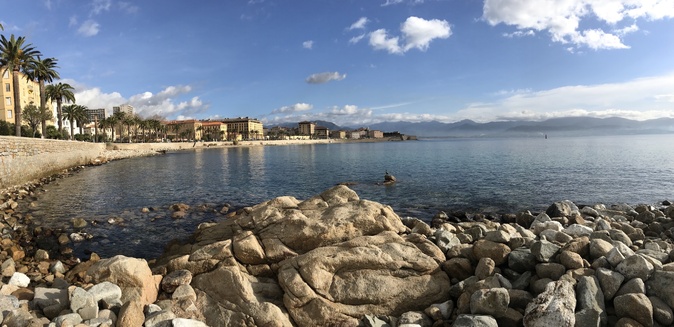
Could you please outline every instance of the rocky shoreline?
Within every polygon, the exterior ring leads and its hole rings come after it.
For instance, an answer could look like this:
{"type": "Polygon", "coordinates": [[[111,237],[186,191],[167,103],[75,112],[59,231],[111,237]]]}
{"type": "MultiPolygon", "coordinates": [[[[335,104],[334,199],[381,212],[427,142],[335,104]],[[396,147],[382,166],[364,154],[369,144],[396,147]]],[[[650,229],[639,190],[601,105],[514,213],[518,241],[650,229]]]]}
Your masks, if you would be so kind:
{"type": "MultiPolygon", "coordinates": [[[[304,201],[289,197],[281,197],[233,212],[218,222],[201,224],[192,237],[183,244],[172,243],[161,257],[149,261],[121,256],[100,259],[96,253],[84,261],[72,256],[69,235],[35,226],[21,208],[38,199],[41,185],[55,180],[58,176],[19,186],[2,194],[0,206],[2,234],[0,303],[1,323],[7,326],[448,326],[667,326],[674,322],[674,247],[672,243],[674,208],[668,201],[661,206],[597,205],[580,207],[566,200],[552,204],[545,212],[463,217],[438,213],[430,225],[416,218],[400,217],[388,206],[359,198],[352,190],[342,184],[304,201]]],[[[171,209],[178,213],[188,208],[177,206],[171,209]]],[[[102,156],[101,162],[115,158],[102,156]]]]}

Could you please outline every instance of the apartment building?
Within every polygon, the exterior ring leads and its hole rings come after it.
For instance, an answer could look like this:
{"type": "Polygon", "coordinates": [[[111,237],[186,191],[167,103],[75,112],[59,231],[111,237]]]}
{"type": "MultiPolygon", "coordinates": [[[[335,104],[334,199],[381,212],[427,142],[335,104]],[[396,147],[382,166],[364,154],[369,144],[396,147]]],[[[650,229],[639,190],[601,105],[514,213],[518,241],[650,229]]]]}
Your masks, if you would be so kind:
{"type": "Polygon", "coordinates": [[[263,126],[262,122],[256,119],[247,117],[238,117],[240,118],[225,119],[221,121],[226,124],[226,128],[228,135],[227,140],[258,140],[263,139],[263,126]]]}
{"type": "Polygon", "coordinates": [[[321,139],[328,139],[330,135],[330,132],[328,128],[323,126],[319,126],[315,128],[315,134],[316,138],[321,139]]]}
{"type": "Polygon", "coordinates": [[[203,131],[202,122],[195,120],[182,120],[180,121],[172,121],[167,123],[167,138],[175,141],[177,140],[188,141],[197,140],[201,140],[203,135],[203,131]]]}
{"type": "Polygon", "coordinates": [[[298,123],[300,135],[306,135],[313,136],[315,132],[316,124],[308,121],[303,121],[298,123]]]}
{"type": "Polygon", "coordinates": [[[217,121],[203,121],[201,123],[202,129],[203,139],[209,141],[213,140],[214,141],[219,141],[227,139],[227,124],[217,121]]]}
{"type": "Polygon", "coordinates": [[[118,112],[123,112],[127,115],[133,115],[134,113],[134,107],[130,105],[126,104],[122,105],[113,107],[113,114],[117,113],[118,112]]]}
{"type": "MultiPolygon", "coordinates": [[[[13,80],[11,72],[4,67],[0,67],[1,80],[0,93],[0,119],[11,123],[15,123],[16,115],[14,105],[15,105],[13,80]]],[[[20,95],[20,105],[22,109],[32,102],[36,106],[40,107],[40,96],[39,85],[37,82],[27,80],[25,74],[19,72],[19,83],[18,87],[20,95]]]]}

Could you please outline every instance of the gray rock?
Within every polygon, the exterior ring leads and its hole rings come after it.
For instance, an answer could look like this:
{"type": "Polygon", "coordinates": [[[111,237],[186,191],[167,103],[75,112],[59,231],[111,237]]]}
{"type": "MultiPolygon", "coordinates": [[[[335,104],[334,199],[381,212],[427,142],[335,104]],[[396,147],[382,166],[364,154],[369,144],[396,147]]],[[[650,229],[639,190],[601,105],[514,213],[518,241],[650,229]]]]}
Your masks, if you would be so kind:
{"type": "Polygon", "coordinates": [[[67,289],[48,288],[36,287],[34,291],[34,295],[33,302],[35,306],[42,310],[46,317],[53,320],[62,311],[69,307],[69,295],[67,289]]]}
{"type": "Polygon", "coordinates": [[[471,295],[470,302],[470,308],[471,314],[482,314],[491,315],[497,318],[504,316],[509,305],[509,294],[507,289],[503,288],[493,288],[491,289],[482,289],[475,292],[471,295]]]}
{"type": "Polygon", "coordinates": [[[631,293],[615,297],[614,302],[613,300],[616,313],[619,317],[627,317],[635,320],[644,326],[648,327],[652,327],[654,323],[653,320],[653,308],[651,302],[645,294],[639,293],[631,293]]]}
{"type": "Polygon", "coordinates": [[[606,307],[604,301],[604,295],[597,279],[595,276],[584,276],[579,279],[576,285],[576,293],[577,305],[580,310],[590,310],[599,313],[601,325],[606,325],[607,321],[606,307]]]}
{"type": "Polygon", "coordinates": [[[609,263],[610,263],[612,267],[615,267],[622,262],[625,258],[625,257],[616,246],[607,253],[606,258],[609,263]]]}
{"type": "Polygon", "coordinates": [[[537,263],[536,258],[529,249],[523,248],[519,248],[512,251],[508,257],[508,267],[513,270],[517,272],[521,273],[535,269],[537,263]]]}
{"type": "Polygon", "coordinates": [[[152,313],[146,317],[144,325],[146,327],[172,327],[172,320],[176,318],[175,314],[170,311],[166,311],[162,310],[162,311],[152,313]]]}
{"type": "Polygon", "coordinates": [[[671,308],[664,302],[660,298],[653,296],[649,296],[648,298],[651,302],[653,309],[653,319],[662,325],[667,326],[673,325],[671,324],[674,323],[674,314],[671,308]]]}
{"type": "Polygon", "coordinates": [[[645,259],[642,255],[634,255],[625,259],[616,267],[616,271],[624,275],[626,279],[639,278],[643,280],[648,280],[653,272],[654,271],[654,267],[649,260],[645,259]]]}
{"type": "Polygon", "coordinates": [[[446,320],[450,319],[452,312],[454,308],[454,304],[452,300],[447,301],[442,303],[433,304],[427,308],[424,312],[435,321],[446,320]]]}
{"type": "Polygon", "coordinates": [[[580,326],[584,327],[588,326],[597,327],[606,326],[601,324],[601,313],[593,309],[583,309],[575,311],[575,326],[580,326]]]}
{"type": "Polygon", "coordinates": [[[66,270],[62,262],[61,261],[57,261],[53,263],[50,268],[50,272],[55,273],[63,274],[67,271],[66,270]]]}
{"type": "Polygon", "coordinates": [[[486,240],[498,243],[509,243],[511,236],[510,234],[503,230],[498,230],[494,231],[488,231],[485,235],[485,240],[486,240]]]}
{"type": "Polygon", "coordinates": [[[468,278],[474,275],[474,269],[469,259],[465,258],[456,257],[448,260],[442,263],[442,268],[447,274],[451,278],[455,278],[459,280],[463,280],[468,278]]]}
{"type": "MultiPolygon", "coordinates": [[[[603,239],[595,238],[590,241],[590,255],[592,259],[595,259],[607,255],[612,248],[614,248],[613,244],[603,239]]],[[[606,237],[608,238],[608,234],[606,237]]]]}
{"type": "Polygon", "coordinates": [[[598,280],[604,295],[605,300],[611,300],[619,290],[621,285],[624,280],[624,276],[617,272],[604,268],[600,268],[596,270],[596,276],[598,280]]]}
{"type": "Polygon", "coordinates": [[[73,291],[70,300],[70,307],[71,311],[78,314],[83,320],[87,320],[95,318],[98,316],[98,303],[94,299],[92,294],[77,286],[73,291]]]}
{"type": "Polygon", "coordinates": [[[421,327],[430,327],[433,325],[433,321],[423,312],[417,311],[410,311],[403,313],[400,317],[399,322],[398,320],[399,325],[417,325],[421,327]]]}
{"type": "Polygon", "coordinates": [[[498,323],[493,317],[486,315],[474,315],[462,314],[457,317],[452,326],[453,327],[498,327],[498,323]]]}
{"type": "MultiPolygon", "coordinates": [[[[0,295],[0,317],[2,317],[2,315],[13,310],[18,309],[20,304],[18,299],[14,296],[10,295],[0,295]]],[[[0,324],[3,320],[0,318],[0,324]]]]}
{"type": "Polygon", "coordinates": [[[184,300],[190,300],[195,301],[197,297],[195,292],[193,288],[189,285],[181,285],[171,294],[171,299],[179,301],[184,300]]]}
{"type": "Polygon", "coordinates": [[[646,287],[642,279],[640,278],[634,278],[630,280],[624,283],[624,284],[618,291],[615,295],[615,297],[627,294],[634,293],[646,293],[646,287]]]}
{"type": "MultiPolygon", "coordinates": [[[[388,324],[390,323],[384,320],[379,317],[372,315],[365,315],[361,321],[364,327],[391,327],[396,325],[394,324],[388,324]]],[[[175,323],[175,320],[180,318],[177,318],[173,320],[175,323]]],[[[174,323],[174,327],[176,326],[174,323]]]]}
{"type": "Polygon", "coordinates": [[[95,285],[91,287],[88,291],[93,297],[94,301],[97,303],[103,301],[107,307],[120,306],[122,305],[121,299],[122,291],[120,287],[113,283],[107,281],[95,285]]]}
{"type": "Polygon", "coordinates": [[[540,240],[533,243],[531,247],[531,253],[533,254],[537,261],[542,262],[549,262],[556,255],[560,248],[559,246],[553,243],[544,240],[540,240]]]}
{"type": "Polygon", "coordinates": [[[55,326],[73,326],[77,325],[83,321],[82,317],[80,317],[80,315],[76,313],[71,313],[59,316],[52,321],[57,325],[55,326]]]}
{"type": "Polygon", "coordinates": [[[666,303],[670,308],[674,308],[674,292],[671,290],[674,289],[674,271],[655,271],[650,279],[646,283],[647,290],[649,295],[656,296],[666,303]]]}
{"type": "Polygon", "coordinates": [[[541,263],[536,266],[536,274],[541,278],[548,278],[552,280],[558,280],[566,271],[566,267],[561,264],[557,263],[541,263]]]}
{"type": "Polygon", "coordinates": [[[572,224],[564,229],[563,232],[569,235],[576,237],[580,236],[589,235],[593,232],[592,228],[583,225],[577,224],[572,224]]]}
{"type": "Polygon", "coordinates": [[[544,292],[538,295],[526,308],[523,321],[525,327],[548,327],[552,326],[567,327],[573,327],[575,324],[575,316],[574,312],[576,305],[576,299],[574,289],[570,282],[562,280],[548,284],[544,292]]]}
{"type": "Polygon", "coordinates": [[[546,210],[546,214],[550,217],[568,217],[574,214],[581,214],[578,208],[573,202],[568,200],[563,201],[555,202],[546,210]]]}
{"type": "Polygon", "coordinates": [[[462,242],[457,238],[455,234],[443,229],[437,229],[434,234],[435,238],[435,243],[443,252],[447,252],[451,247],[458,245],[462,242]]]}
{"type": "Polygon", "coordinates": [[[624,231],[617,229],[611,229],[610,228],[609,233],[610,238],[616,241],[620,241],[621,242],[627,246],[632,246],[632,241],[629,237],[624,231]]]}
{"type": "Polygon", "coordinates": [[[528,291],[515,289],[508,290],[510,300],[509,307],[524,310],[529,303],[534,299],[533,295],[528,291]]]}

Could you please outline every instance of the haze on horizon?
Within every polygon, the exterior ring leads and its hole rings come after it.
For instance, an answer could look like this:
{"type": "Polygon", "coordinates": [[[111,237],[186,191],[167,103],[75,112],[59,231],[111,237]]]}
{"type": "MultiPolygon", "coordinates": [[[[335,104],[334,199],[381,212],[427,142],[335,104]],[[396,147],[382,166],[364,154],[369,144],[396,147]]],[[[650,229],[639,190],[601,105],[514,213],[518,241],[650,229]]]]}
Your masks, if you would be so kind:
{"type": "Polygon", "coordinates": [[[452,122],[469,119],[480,122],[511,120],[541,120],[558,117],[621,117],[635,120],[674,117],[674,2],[670,0],[472,0],[468,1],[450,0],[302,0],[289,3],[277,0],[205,1],[194,4],[182,1],[54,0],[0,0],[2,34],[23,36],[47,57],[57,57],[63,81],[75,86],[77,103],[93,108],[107,108],[129,102],[143,118],[158,114],[169,119],[202,119],[246,116],[259,118],[267,124],[320,119],[342,125],[371,124],[384,121],[429,121],[452,122]]]}

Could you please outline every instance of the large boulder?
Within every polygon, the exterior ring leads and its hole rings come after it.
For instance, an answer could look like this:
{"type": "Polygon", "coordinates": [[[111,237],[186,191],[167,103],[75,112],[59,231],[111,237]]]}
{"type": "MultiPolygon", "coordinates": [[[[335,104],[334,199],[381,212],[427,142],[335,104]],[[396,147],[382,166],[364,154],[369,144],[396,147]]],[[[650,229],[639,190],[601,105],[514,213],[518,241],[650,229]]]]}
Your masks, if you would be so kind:
{"type": "Polygon", "coordinates": [[[122,289],[122,296],[121,301],[124,303],[131,300],[140,301],[143,305],[152,303],[156,301],[161,280],[161,276],[153,276],[147,262],[143,259],[132,258],[120,255],[107,259],[101,260],[97,262],[87,270],[87,274],[90,275],[95,283],[101,283],[107,281],[117,285],[122,289]]]}
{"type": "Polygon", "coordinates": [[[435,303],[446,301],[449,296],[450,282],[448,276],[438,265],[445,260],[444,255],[427,239],[413,235],[402,237],[393,232],[385,232],[378,235],[359,237],[343,243],[322,247],[282,262],[278,274],[278,281],[284,291],[284,304],[298,326],[337,325],[357,325],[359,320],[367,314],[398,316],[407,311],[420,311],[435,303]]]}
{"type": "Polygon", "coordinates": [[[220,265],[219,267],[210,272],[200,274],[192,279],[192,285],[197,295],[196,305],[202,317],[198,317],[210,326],[292,326],[289,318],[283,307],[282,299],[284,294],[274,279],[268,278],[257,278],[242,270],[237,266],[220,265]]]}

